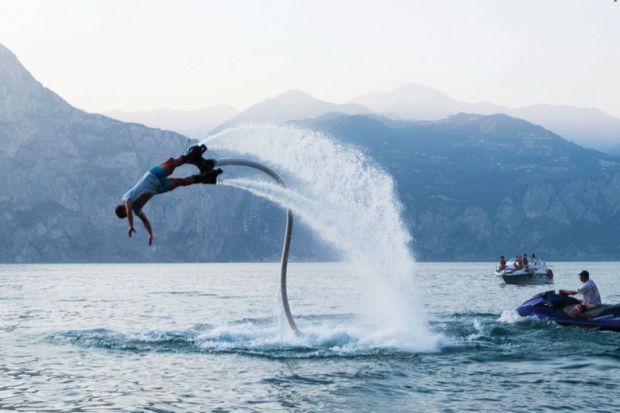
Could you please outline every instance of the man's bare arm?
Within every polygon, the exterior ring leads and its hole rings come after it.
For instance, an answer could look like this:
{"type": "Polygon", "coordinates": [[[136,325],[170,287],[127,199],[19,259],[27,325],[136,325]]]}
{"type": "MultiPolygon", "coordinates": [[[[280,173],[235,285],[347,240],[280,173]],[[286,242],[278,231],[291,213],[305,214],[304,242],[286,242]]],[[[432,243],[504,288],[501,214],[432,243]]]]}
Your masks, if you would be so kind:
{"type": "Polygon", "coordinates": [[[153,236],[151,224],[145,214],[141,211],[138,215],[138,216],[142,221],[147,232],[149,236],[148,241],[148,245],[151,246],[153,241],[153,236]]]}
{"type": "Polygon", "coordinates": [[[134,224],[134,220],[131,201],[129,198],[124,204],[126,212],[129,228],[128,233],[128,235],[131,239],[132,233],[135,233],[134,224]]]}

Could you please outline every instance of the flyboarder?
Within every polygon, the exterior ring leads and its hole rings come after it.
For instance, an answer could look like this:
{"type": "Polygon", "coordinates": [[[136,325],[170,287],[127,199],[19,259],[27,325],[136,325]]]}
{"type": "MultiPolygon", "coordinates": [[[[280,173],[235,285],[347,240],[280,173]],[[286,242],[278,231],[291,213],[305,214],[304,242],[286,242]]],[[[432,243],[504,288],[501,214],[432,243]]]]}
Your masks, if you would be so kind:
{"type": "Polygon", "coordinates": [[[223,172],[220,168],[214,169],[215,161],[211,159],[205,159],[201,156],[207,149],[205,145],[196,145],[189,148],[187,153],[177,158],[172,157],[161,164],[150,169],[142,177],[122,198],[122,203],[117,206],[115,210],[116,215],[121,219],[127,218],[129,227],[128,234],[130,238],[135,231],[133,222],[134,214],[140,218],[148,234],[148,245],[151,246],[153,241],[153,232],[149,221],[142,210],[144,206],[154,195],[171,191],[180,186],[186,186],[198,183],[209,184],[216,184],[217,176],[223,172]],[[187,163],[193,164],[200,169],[200,175],[194,175],[183,178],[169,178],[176,168],[187,163]]]}

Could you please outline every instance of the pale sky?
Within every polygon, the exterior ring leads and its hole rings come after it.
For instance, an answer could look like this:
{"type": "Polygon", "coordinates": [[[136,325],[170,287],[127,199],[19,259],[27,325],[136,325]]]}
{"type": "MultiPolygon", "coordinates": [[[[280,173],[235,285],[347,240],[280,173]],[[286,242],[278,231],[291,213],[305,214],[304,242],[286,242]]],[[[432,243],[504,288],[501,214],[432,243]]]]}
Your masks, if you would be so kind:
{"type": "Polygon", "coordinates": [[[210,1],[188,0],[92,0],[56,1],[0,0],[0,42],[12,50],[37,79],[77,107],[96,113],[112,109],[143,110],[159,108],[196,109],[224,103],[240,109],[289,89],[298,89],[322,99],[341,103],[365,93],[391,89],[410,81],[439,89],[457,99],[471,102],[485,100],[514,107],[537,103],[567,104],[599,108],[620,118],[620,3],[609,0],[389,0],[372,1],[336,0],[226,0],[210,1]]]}

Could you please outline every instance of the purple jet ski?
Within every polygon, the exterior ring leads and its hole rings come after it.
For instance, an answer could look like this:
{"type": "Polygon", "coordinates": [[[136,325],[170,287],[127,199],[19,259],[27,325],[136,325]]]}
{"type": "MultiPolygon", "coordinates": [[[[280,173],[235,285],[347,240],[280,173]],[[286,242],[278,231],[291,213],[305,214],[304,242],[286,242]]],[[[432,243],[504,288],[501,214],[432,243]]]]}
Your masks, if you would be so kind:
{"type": "Polygon", "coordinates": [[[565,326],[576,326],[604,330],[620,331],[620,304],[614,305],[608,305],[604,304],[587,311],[585,314],[592,318],[588,319],[570,316],[568,312],[574,305],[581,302],[573,297],[561,295],[551,290],[536,295],[525,302],[516,309],[520,316],[535,316],[542,320],[550,320],[565,326]]]}

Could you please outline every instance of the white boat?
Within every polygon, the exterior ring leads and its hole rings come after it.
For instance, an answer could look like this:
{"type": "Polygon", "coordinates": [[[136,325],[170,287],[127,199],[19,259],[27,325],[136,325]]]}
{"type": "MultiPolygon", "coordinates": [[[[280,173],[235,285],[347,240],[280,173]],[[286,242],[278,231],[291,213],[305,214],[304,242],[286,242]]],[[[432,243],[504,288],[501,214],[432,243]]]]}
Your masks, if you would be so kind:
{"type": "Polygon", "coordinates": [[[519,268],[515,263],[515,258],[512,258],[506,262],[506,267],[503,269],[497,268],[495,272],[496,275],[502,277],[506,284],[549,284],[553,283],[553,270],[543,261],[538,259],[534,262],[530,262],[527,268],[523,267],[519,268]]]}

